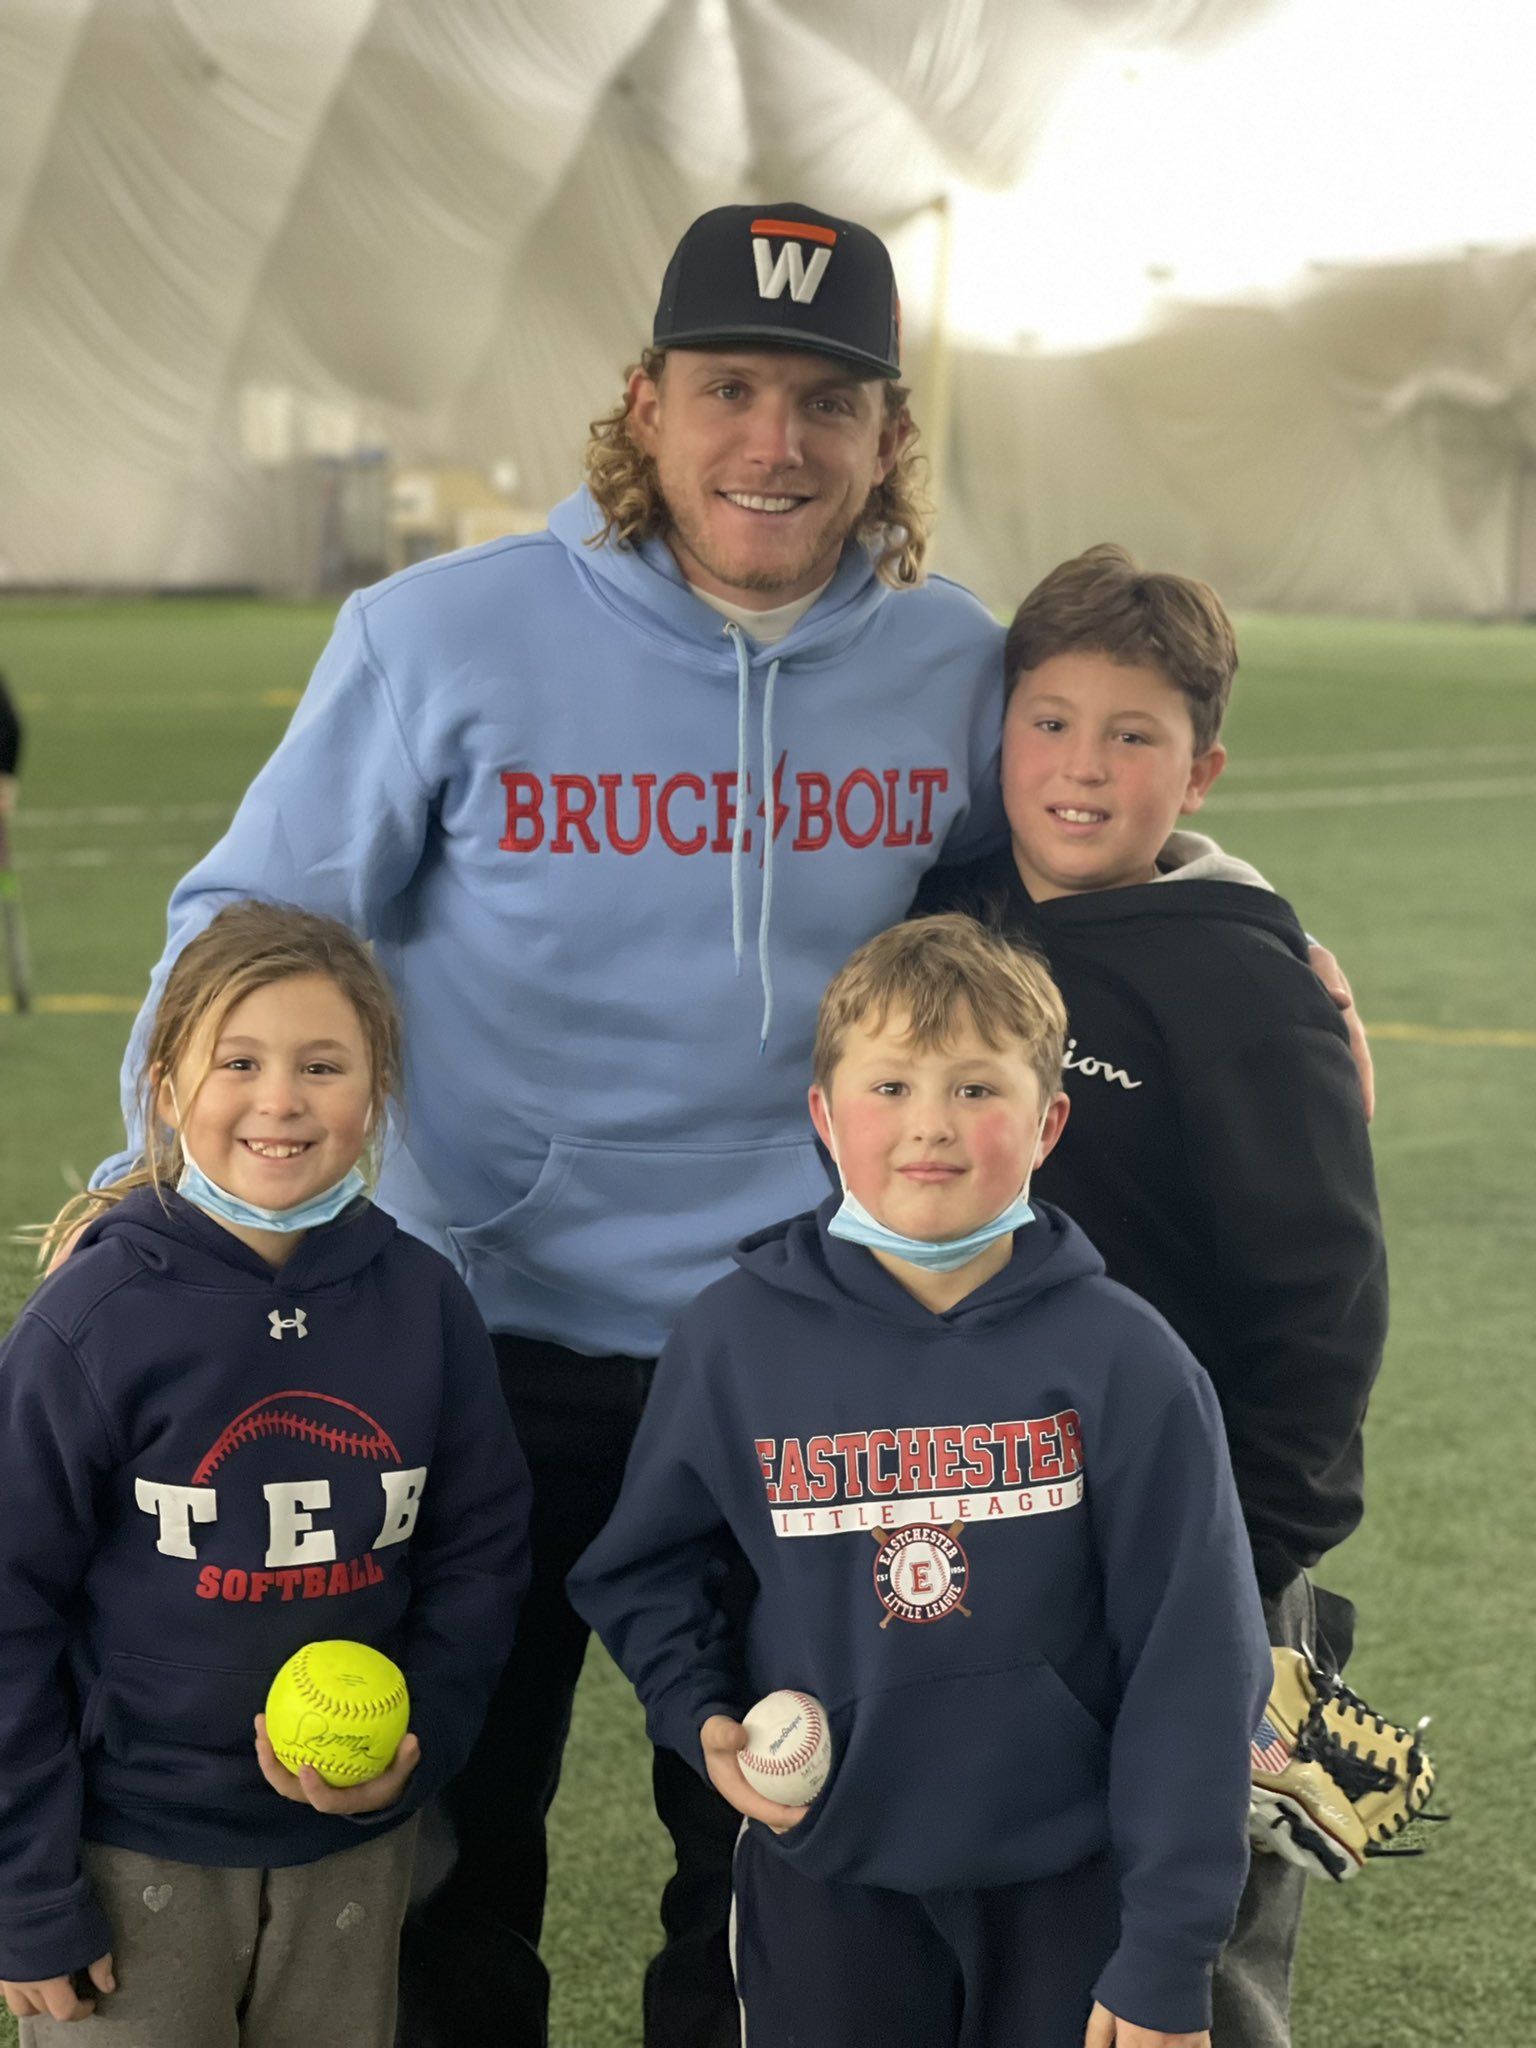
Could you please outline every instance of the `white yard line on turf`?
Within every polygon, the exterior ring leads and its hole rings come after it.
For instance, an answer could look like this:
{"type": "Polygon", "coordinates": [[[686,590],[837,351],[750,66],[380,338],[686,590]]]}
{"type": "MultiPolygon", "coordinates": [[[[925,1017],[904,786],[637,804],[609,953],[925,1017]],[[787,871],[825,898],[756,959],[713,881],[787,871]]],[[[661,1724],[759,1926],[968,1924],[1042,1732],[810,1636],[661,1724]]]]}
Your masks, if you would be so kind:
{"type": "Polygon", "coordinates": [[[233,814],[232,803],[205,803],[159,806],[131,805],[25,809],[27,827],[47,830],[95,826],[113,828],[163,822],[227,822],[233,814]]]}
{"type": "Polygon", "coordinates": [[[1206,800],[1204,811],[1239,812],[1279,811],[1361,807],[1438,802],[1511,799],[1536,794],[1536,777],[1511,777],[1432,782],[1348,786],[1305,790],[1215,793],[1206,800]]]}
{"type": "Polygon", "coordinates": [[[1244,777],[1316,772],[1367,773],[1375,771],[1411,770],[1431,765],[1443,768],[1490,766],[1506,768],[1536,764],[1536,746],[1477,745],[1461,747],[1401,749],[1363,752],[1251,757],[1241,752],[1228,775],[1244,777]]]}
{"type": "Polygon", "coordinates": [[[19,872],[33,873],[46,870],[93,868],[123,865],[130,862],[134,865],[179,864],[190,867],[208,850],[207,843],[197,845],[164,845],[126,849],[111,847],[79,847],[57,852],[18,854],[12,863],[19,872]]]}

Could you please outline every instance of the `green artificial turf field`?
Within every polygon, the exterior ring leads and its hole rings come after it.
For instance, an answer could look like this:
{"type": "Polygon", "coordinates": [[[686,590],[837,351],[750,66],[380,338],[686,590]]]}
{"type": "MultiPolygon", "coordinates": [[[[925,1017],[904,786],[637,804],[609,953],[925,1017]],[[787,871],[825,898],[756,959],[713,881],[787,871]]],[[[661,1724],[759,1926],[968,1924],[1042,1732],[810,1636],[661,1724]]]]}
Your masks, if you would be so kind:
{"type": "MultiPolygon", "coordinates": [[[[1266,870],[1346,963],[1374,1037],[1382,1097],[1374,1134],[1395,1277],[1393,1336],[1369,1431],[1369,1518],[1323,1575],[1362,1607],[1355,1684],[1404,1719],[1432,1710],[1444,1806],[1456,1814],[1427,1860],[1372,1868],[1358,1884],[1312,1898],[1299,1968],[1299,2048],[1443,2048],[1520,2038],[1535,1985],[1536,1879],[1523,1820],[1536,1770],[1536,1661],[1531,1648],[1532,1529],[1525,1462],[1536,1440],[1529,1356],[1536,1075],[1536,631],[1252,618],[1241,623],[1244,664],[1228,734],[1235,761],[1206,815],[1213,833],[1266,870]]],[[[8,1238],[15,1225],[45,1217],[118,1140],[115,1073],[131,1010],[160,947],[168,889],[213,839],[281,729],[328,627],[329,610],[209,601],[0,603],[0,657],[29,721],[29,742],[16,840],[40,1000],[32,1016],[0,1015],[0,1330],[29,1288],[29,1257],[8,1238]]],[[[559,2048],[615,2048],[638,2041],[638,1976],[652,1940],[665,1853],[648,1810],[648,1769],[636,1709],[611,1665],[591,1660],[553,1827],[555,1867],[547,1937],[559,2048]]]]}

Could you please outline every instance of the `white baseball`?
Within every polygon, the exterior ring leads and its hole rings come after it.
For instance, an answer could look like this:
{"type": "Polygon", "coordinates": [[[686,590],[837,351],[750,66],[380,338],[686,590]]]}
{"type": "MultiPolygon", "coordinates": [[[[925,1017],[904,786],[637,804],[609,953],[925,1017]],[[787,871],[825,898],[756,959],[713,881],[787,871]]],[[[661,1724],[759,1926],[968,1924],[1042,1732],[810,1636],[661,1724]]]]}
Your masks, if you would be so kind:
{"type": "Polygon", "coordinates": [[[830,1770],[833,1750],[825,1709],[814,1696],[795,1690],[778,1690],[756,1703],[743,1718],[749,1741],[739,1753],[740,1767],[748,1782],[768,1800],[787,1806],[807,1804],[821,1791],[830,1770]]]}

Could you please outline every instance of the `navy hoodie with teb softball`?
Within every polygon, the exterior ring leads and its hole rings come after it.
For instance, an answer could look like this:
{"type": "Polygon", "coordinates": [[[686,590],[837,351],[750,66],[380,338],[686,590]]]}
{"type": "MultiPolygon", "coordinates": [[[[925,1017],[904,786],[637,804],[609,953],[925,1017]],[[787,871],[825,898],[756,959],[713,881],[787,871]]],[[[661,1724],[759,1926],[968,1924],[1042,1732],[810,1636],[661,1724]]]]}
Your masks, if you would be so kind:
{"type": "Polygon", "coordinates": [[[280,1270],[179,1196],[142,1190],[95,1220],[66,1264],[36,1292],[0,1349],[0,1978],[43,1979],[86,1965],[113,1945],[79,1862],[81,1838],[203,1866],[274,1867],[314,1861],[400,1823],[463,1765],[508,1652],[527,1575],[528,1475],[500,1393],[490,1342],[466,1291],[447,1263],[365,1200],[302,1238],[280,1270]],[[339,1818],[281,1798],[259,1774],[252,1721],[279,1666],[306,1642],[336,1637],[368,1642],[404,1667],[423,1758],[400,1803],[374,1815],[339,1818]]]}
{"type": "Polygon", "coordinates": [[[1230,1927],[1246,1870],[1250,1735],[1267,1696],[1271,1662],[1215,1398],[1205,1374],[1155,1311],[1104,1276],[1101,1259],[1069,1218],[1041,1202],[1003,1270],[945,1314],[930,1313],[864,1250],[828,1236],[837,1199],[745,1241],[733,1273],[686,1310],[659,1364],[614,1516],[572,1575],[571,1596],[639,1691],[653,1737],[702,1769],[699,1727],[780,1686],[806,1689],[828,1707],[835,1750],[832,1777],[802,1823],[770,1844],[809,1877],[916,1893],[1001,1886],[1065,1872],[1109,1846],[1121,1875],[1122,1933],[1096,1995],[1124,2019],[1173,2032],[1208,2026],[1210,1966],[1230,1927]],[[744,1633],[729,1628],[713,1595],[731,1552],[743,1552],[757,1583],[744,1633]]]}

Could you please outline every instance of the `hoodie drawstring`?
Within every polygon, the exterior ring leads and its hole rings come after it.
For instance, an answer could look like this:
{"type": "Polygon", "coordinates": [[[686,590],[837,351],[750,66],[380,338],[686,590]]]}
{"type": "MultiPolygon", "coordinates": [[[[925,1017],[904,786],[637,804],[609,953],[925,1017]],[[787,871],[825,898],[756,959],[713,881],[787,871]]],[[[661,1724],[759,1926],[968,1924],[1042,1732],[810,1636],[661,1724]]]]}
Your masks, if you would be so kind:
{"type": "Polygon", "coordinates": [[[758,957],[764,1000],[760,1031],[760,1056],[766,1049],[773,1008],[773,993],[769,946],[774,870],[777,801],[773,778],[773,707],[776,681],[780,665],[776,657],[768,668],[763,704],[762,737],[764,835],[763,880],[758,937],[758,957]]]}
{"type": "Polygon", "coordinates": [[[732,943],[736,974],[740,976],[742,966],[744,921],[742,868],[746,820],[746,796],[748,767],[749,655],[745,636],[735,624],[727,624],[725,631],[733,642],[737,659],[738,696],[737,721],[738,752],[736,775],[737,800],[731,851],[731,885],[732,943]]]}
{"type": "MultiPolygon", "coordinates": [[[[733,956],[738,977],[741,972],[744,948],[744,846],[747,827],[747,794],[749,789],[748,726],[750,691],[748,642],[740,628],[731,621],[724,629],[736,652],[738,692],[737,717],[738,752],[736,778],[737,800],[731,850],[731,900],[733,956]]],[[[769,945],[773,879],[776,804],[772,783],[772,717],[775,686],[780,663],[776,657],[769,666],[765,687],[762,722],[764,801],[763,883],[758,934],[758,957],[764,1000],[760,1031],[760,1053],[765,1049],[772,1016],[773,1000],[769,945]]]]}

